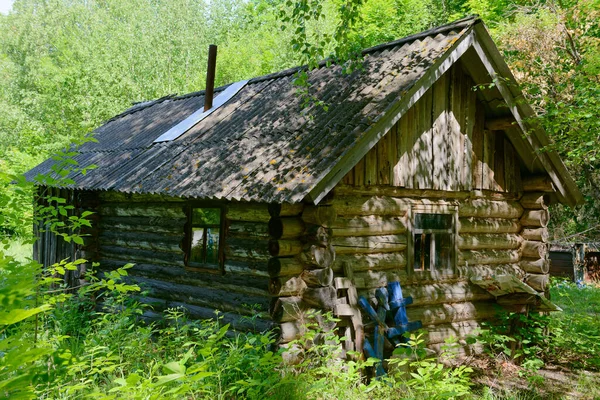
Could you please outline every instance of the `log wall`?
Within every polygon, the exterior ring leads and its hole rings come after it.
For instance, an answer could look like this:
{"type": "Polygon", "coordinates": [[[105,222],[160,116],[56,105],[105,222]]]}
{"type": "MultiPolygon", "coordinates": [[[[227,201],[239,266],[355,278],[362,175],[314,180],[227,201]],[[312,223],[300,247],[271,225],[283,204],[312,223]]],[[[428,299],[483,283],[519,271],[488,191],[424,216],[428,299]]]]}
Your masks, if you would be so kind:
{"type": "MultiPolygon", "coordinates": [[[[455,336],[461,339],[478,327],[481,321],[493,319],[497,310],[495,299],[487,291],[469,282],[470,277],[507,273],[525,276],[519,265],[521,259],[520,250],[523,240],[519,234],[522,229],[520,222],[523,209],[519,202],[506,200],[496,200],[481,198],[448,200],[403,198],[388,196],[350,196],[346,187],[340,195],[336,194],[331,203],[337,214],[337,219],[331,227],[334,246],[337,256],[333,268],[336,278],[350,278],[358,293],[375,303],[375,290],[392,281],[401,281],[404,295],[413,297],[414,303],[408,307],[409,319],[421,320],[429,335],[428,340],[431,347],[441,343],[449,336],[455,336]],[[447,207],[453,205],[458,207],[458,222],[457,264],[453,270],[435,271],[413,271],[407,245],[410,241],[410,208],[426,206],[447,207]]],[[[338,316],[350,318],[353,307],[347,307],[348,298],[339,298],[338,316]]]]}
{"type": "MultiPolygon", "coordinates": [[[[184,239],[187,220],[185,210],[187,203],[181,199],[152,195],[133,195],[102,191],[99,195],[98,220],[98,258],[100,271],[113,269],[132,262],[136,265],[130,270],[128,280],[149,291],[149,296],[143,300],[152,306],[149,317],[157,317],[166,308],[184,306],[191,318],[215,318],[215,310],[220,310],[224,323],[230,323],[232,329],[262,331],[271,327],[273,323],[268,313],[269,301],[269,277],[268,273],[269,249],[269,226],[270,214],[266,204],[232,203],[225,205],[225,233],[223,247],[224,265],[201,269],[186,267],[184,260],[184,239]]],[[[216,203],[204,207],[224,206],[216,203]]]]}

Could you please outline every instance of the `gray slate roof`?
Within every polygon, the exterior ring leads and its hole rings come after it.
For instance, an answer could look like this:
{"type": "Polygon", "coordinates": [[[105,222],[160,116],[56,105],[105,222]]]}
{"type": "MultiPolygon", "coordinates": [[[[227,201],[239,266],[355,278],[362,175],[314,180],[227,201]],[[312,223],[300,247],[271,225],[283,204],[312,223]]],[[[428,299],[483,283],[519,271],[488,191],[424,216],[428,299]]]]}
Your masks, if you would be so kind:
{"type": "MultiPolygon", "coordinates": [[[[176,140],[170,142],[152,143],[157,137],[204,105],[204,91],[177,97],[171,96],[137,105],[110,120],[94,132],[98,142],[84,144],[75,158],[81,167],[94,164],[98,167],[85,174],[70,174],[75,188],[93,190],[113,190],[130,193],[158,193],[187,198],[239,200],[266,202],[300,202],[353,146],[367,128],[373,124],[423,76],[429,67],[479,20],[469,18],[393,42],[365,50],[364,70],[344,75],[340,66],[323,66],[310,72],[311,91],[329,107],[327,111],[318,106],[303,108],[292,84],[295,69],[253,79],[229,101],[176,140]]],[[[39,174],[50,173],[54,160],[50,159],[27,173],[29,180],[39,174]]]]}

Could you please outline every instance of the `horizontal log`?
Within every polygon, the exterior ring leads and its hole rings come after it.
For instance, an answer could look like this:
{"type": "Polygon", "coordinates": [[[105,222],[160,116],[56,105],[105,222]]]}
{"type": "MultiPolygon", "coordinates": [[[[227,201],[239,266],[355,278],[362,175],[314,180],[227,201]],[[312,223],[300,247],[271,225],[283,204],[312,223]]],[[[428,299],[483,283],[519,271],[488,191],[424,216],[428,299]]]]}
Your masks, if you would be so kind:
{"type": "Polygon", "coordinates": [[[540,210],[525,210],[524,214],[520,220],[521,225],[524,227],[546,227],[548,224],[550,218],[549,213],[547,209],[542,209],[540,210]]]}
{"type": "Polygon", "coordinates": [[[528,274],[525,279],[525,283],[527,284],[537,291],[544,292],[548,288],[549,280],[549,274],[528,274]]]}
{"type": "Polygon", "coordinates": [[[325,247],[314,245],[307,245],[303,250],[297,257],[306,267],[321,268],[328,268],[332,266],[335,260],[336,256],[336,251],[332,245],[329,245],[325,247]]]}
{"type": "Polygon", "coordinates": [[[498,218],[512,219],[521,217],[523,213],[523,208],[517,201],[504,201],[480,199],[475,199],[471,200],[468,200],[460,204],[459,209],[459,217],[498,218]]]}
{"type": "Polygon", "coordinates": [[[302,216],[303,221],[308,224],[312,224],[327,227],[331,227],[334,223],[337,217],[337,213],[334,207],[330,205],[321,206],[317,206],[307,205],[304,209],[302,216]]]}
{"type": "Polygon", "coordinates": [[[262,222],[231,221],[230,220],[227,230],[227,235],[233,237],[241,237],[264,238],[268,238],[269,234],[268,223],[262,222]]]}
{"type": "Polygon", "coordinates": [[[354,272],[353,280],[357,288],[372,288],[385,287],[390,282],[407,282],[408,273],[404,270],[394,269],[392,270],[372,271],[354,272]]]}
{"type": "Polygon", "coordinates": [[[329,287],[312,288],[308,288],[303,291],[302,296],[303,301],[309,305],[321,310],[333,310],[335,306],[337,298],[335,288],[329,286],[329,287]]]}
{"type": "Polygon", "coordinates": [[[305,325],[297,321],[291,321],[287,322],[280,323],[280,336],[279,343],[288,343],[295,340],[302,338],[306,333],[307,329],[305,325]]]}
{"type": "Polygon", "coordinates": [[[274,296],[280,297],[299,296],[306,290],[307,286],[305,282],[301,278],[296,276],[286,277],[271,278],[269,286],[269,292],[274,296]]]}
{"type": "Polygon", "coordinates": [[[183,234],[186,221],[186,218],[142,217],[144,216],[132,217],[112,217],[106,216],[99,220],[98,225],[102,230],[107,231],[123,232],[124,231],[147,232],[156,233],[179,234],[179,233],[183,234]]]}
{"type": "Polygon", "coordinates": [[[268,262],[264,260],[250,260],[248,259],[240,261],[236,260],[230,260],[226,259],[224,263],[224,269],[226,276],[235,275],[248,275],[255,276],[263,278],[267,281],[269,276],[268,271],[268,262]]]}
{"type": "Polygon", "coordinates": [[[296,276],[301,274],[305,270],[305,265],[296,258],[292,257],[286,258],[276,257],[278,258],[271,258],[268,262],[268,268],[269,276],[273,278],[281,276],[296,276]]]}
{"type": "Polygon", "coordinates": [[[545,243],[547,242],[549,237],[549,230],[545,227],[543,228],[524,228],[521,233],[523,239],[534,241],[539,241],[545,243]]]}
{"type": "MultiPolygon", "coordinates": [[[[324,332],[329,332],[334,329],[336,325],[335,322],[328,321],[318,315],[314,315],[313,317],[307,317],[297,321],[283,322],[280,327],[280,343],[288,343],[291,341],[299,339],[303,337],[309,329],[318,328],[324,332]]],[[[310,339],[315,343],[320,343],[322,339],[322,335],[318,334],[310,339]]]]}
{"type": "Polygon", "coordinates": [[[332,242],[335,248],[336,254],[367,253],[398,252],[403,251],[406,247],[407,239],[406,235],[383,235],[379,236],[347,237],[333,237],[332,242]]]}
{"type": "Polygon", "coordinates": [[[305,227],[304,223],[301,219],[294,217],[287,217],[283,218],[272,218],[269,222],[269,232],[272,238],[277,239],[282,239],[297,238],[301,236],[304,232],[305,227]]]}
{"type": "Polygon", "coordinates": [[[191,305],[197,305],[223,311],[229,311],[250,316],[255,315],[257,311],[254,306],[258,306],[258,310],[268,312],[269,298],[262,296],[254,296],[243,293],[233,293],[226,290],[188,285],[178,284],[132,275],[126,277],[128,283],[137,283],[143,288],[150,291],[151,296],[171,301],[176,301],[191,305]],[[252,307],[248,307],[249,303],[252,307]]]}
{"type": "MultiPolygon", "coordinates": [[[[442,304],[448,304],[464,302],[490,301],[495,298],[486,291],[478,286],[471,284],[467,280],[461,281],[427,284],[418,284],[402,285],[403,293],[404,297],[413,296],[413,304],[408,307],[416,307],[425,305],[442,304]]],[[[357,288],[359,296],[364,296],[375,304],[375,294],[376,288],[357,288]]]]}
{"type": "Polygon", "coordinates": [[[358,187],[351,185],[341,184],[336,185],[335,192],[336,196],[385,196],[401,198],[409,198],[422,199],[426,198],[439,199],[465,199],[471,196],[471,193],[466,191],[461,192],[457,191],[449,191],[422,189],[411,189],[388,186],[378,186],[358,187]]]}
{"type": "MultiPolygon", "coordinates": [[[[145,263],[138,263],[132,268],[131,273],[139,276],[182,284],[226,290],[231,292],[246,293],[257,296],[269,297],[268,286],[269,282],[268,278],[261,276],[244,275],[231,273],[225,275],[197,273],[183,268],[145,263]]],[[[101,261],[99,268],[101,271],[112,270],[122,267],[128,263],[126,261],[122,261],[106,259],[101,261]]]]}
{"type": "Polygon", "coordinates": [[[543,259],[547,258],[548,250],[548,245],[544,243],[540,242],[532,241],[524,241],[522,247],[521,251],[523,256],[526,257],[538,259],[542,258],[543,259]]]}
{"type": "Polygon", "coordinates": [[[535,175],[533,176],[522,176],[522,182],[523,190],[526,192],[555,192],[552,182],[551,178],[547,175],[535,175]]]}
{"type": "Polygon", "coordinates": [[[524,273],[520,268],[518,264],[494,264],[490,265],[459,266],[457,268],[460,277],[468,278],[475,277],[492,277],[498,275],[515,275],[520,279],[524,277],[524,273]]]}
{"type": "Polygon", "coordinates": [[[445,343],[447,339],[453,338],[458,339],[463,339],[476,332],[481,328],[480,322],[476,321],[463,321],[459,322],[432,326],[427,328],[425,336],[425,340],[428,346],[429,345],[445,343]]]}
{"type": "Polygon", "coordinates": [[[459,218],[458,232],[461,233],[517,233],[522,229],[518,219],[492,218],[484,218],[466,217],[464,218],[459,218]]]}
{"type": "MultiPolygon", "coordinates": [[[[467,343],[467,341],[463,339],[459,339],[457,342],[457,347],[452,350],[452,354],[459,359],[466,359],[470,357],[476,356],[484,353],[485,349],[483,344],[480,342],[476,342],[475,344],[467,343]]],[[[448,346],[446,342],[442,342],[440,343],[430,343],[426,345],[426,347],[437,354],[440,354],[447,351],[448,346]]]]}
{"type": "Polygon", "coordinates": [[[101,203],[149,203],[172,202],[179,203],[184,202],[184,198],[155,194],[124,193],[123,192],[109,191],[102,191],[97,194],[98,198],[101,203]]]}
{"type": "Polygon", "coordinates": [[[186,217],[181,204],[139,204],[124,204],[118,203],[116,204],[105,204],[99,207],[98,211],[101,216],[120,217],[150,217],[173,218],[180,219],[186,217]]]}
{"type": "Polygon", "coordinates": [[[370,216],[339,217],[332,226],[332,235],[337,237],[348,236],[369,236],[378,235],[399,234],[403,233],[407,230],[405,217],[389,216],[384,217],[371,215],[370,216]]]}
{"type": "Polygon", "coordinates": [[[462,250],[480,250],[503,249],[518,249],[522,240],[520,236],[515,234],[461,234],[458,239],[458,248],[462,250]]]}
{"type": "Polygon", "coordinates": [[[226,219],[233,221],[238,221],[259,222],[268,223],[271,217],[269,213],[268,207],[266,204],[237,202],[233,202],[228,205],[226,213],[226,219]]]}
{"type": "Polygon", "coordinates": [[[550,261],[545,258],[523,258],[519,264],[520,268],[524,270],[525,272],[541,274],[548,274],[550,267],[550,261]]]}
{"type": "Polygon", "coordinates": [[[524,209],[547,209],[550,202],[550,196],[548,193],[534,192],[529,193],[525,193],[520,200],[520,202],[524,209]]]}
{"type": "Polygon", "coordinates": [[[311,224],[306,224],[304,234],[302,240],[307,243],[311,244],[315,244],[324,247],[330,244],[330,240],[332,233],[332,229],[323,226],[311,224]]]}
{"type": "Polygon", "coordinates": [[[268,261],[271,257],[268,247],[268,242],[266,239],[260,240],[249,238],[243,238],[225,237],[224,252],[226,259],[237,260],[247,260],[268,261]]]}
{"type": "Polygon", "coordinates": [[[337,255],[333,268],[335,272],[342,272],[345,265],[355,271],[381,270],[392,269],[396,268],[401,269],[406,266],[406,255],[404,251],[391,253],[356,254],[347,254],[337,255]]]}
{"type": "Polygon", "coordinates": [[[303,246],[302,242],[298,240],[283,240],[271,239],[268,244],[269,253],[274,257],[279,256],[285,257],[286,256],[292,256],[301,253],[303,246]]]}
{"type": "Polygon", "coordinates": [[[329,286],[332,284],[334,276],[333,270],[330,268],[321,268],[323,269],[308,270],[302,271],[301,278],[307,283],[308,287],[320,287],[329,286]]]}
{"type": "Polygon", "coordinates": [[[408,307],[407,310],[408,321],[421,321],[424,326],[474,320],[480,321],[494,319],[499,311],[503,310],[494,302],[464,302],[460,303],[432,305],[425,307],[408,307]]]}
{"type": "Polygon", "coordinates": [[[458,259],[459,265],[466,265],[470,266],[475,265],[498,264],[513,264],[518,262],[520,258],[520,253],[516,250],[464,250],[458,252],[458,259]]]}
{"type": "Polygon", "coordinates": [[[339,216],[374,215],[379,215],[404,216],[412,204],[409,200],[383,196],[361,197],[361,196],[340,196],[334,198],[332,204],[339,216]]]}
{"type": "Polygon", "coordinates": [[[309,309],[307,304],[303,302],[301,297],[297,296],[293,296],[291,297],[287,297],[273,298],[269,310],[272,320],[278,322],[285,322],[300,320],[308,309],[309,309]]]}
{"type": "Polygon", "coordinates": [[[100,244],[99,248],[99,252],[101,259],[107,259],[120,260],[135,263],[149,263],[161,265],[168,265],[174,267],[184,267],[184,255],[183,251],[179,254],[171,252],[165,252],[154,250],[148,250],[136,249],[100,244]]]}
{"type": "Polygon", "coordinates": [[[293,204],[287,203],[272,203],[268,205],[268,211],[271,217],[278,217],[299,216],[302,212],[304,208],[304,203],[297,203],[293,204]]]}
{"type": "Polygon", "coordinates": [[[156,250],[166,252],[172,252],[178,254],[182,253],[181,245],[183,240],[183,235],[172,236],[172,235],[152,233],[134,232],[126,232],[102,231],[98,238],[99,242],[106,245],[135,249],[156,250]]]}
{"type": "Polygon", "coordinates": [[[290,366],[297,365],[301,363],[305,359],[305,355],[304,350],[298,343],[281,343],[281,340],[279,340],[279,345],[282,350],[281,354],[282,360],[283,365],[290,366]]]}
{"type": "Polygon", "coordinates": [[[181,310],[191,319],[206,320],[219,318],[219,324],[229,324],[231,329],[237,331],[263,333],[275,328],[275,326],[272,321],[256,317],[250,318],[247,316],[229,312],[220,312],[217,314],[214,309],[210,308],[186,304],[186,303],[171,301],[156,301],[160,299],[156,299],[145,297],[136,297],[142,303],[151,305],[153,310],[145,310],[141,317],[147,322],[164,321],[164,317],[163,312],[167,309],[177,308],[181,310]]]}

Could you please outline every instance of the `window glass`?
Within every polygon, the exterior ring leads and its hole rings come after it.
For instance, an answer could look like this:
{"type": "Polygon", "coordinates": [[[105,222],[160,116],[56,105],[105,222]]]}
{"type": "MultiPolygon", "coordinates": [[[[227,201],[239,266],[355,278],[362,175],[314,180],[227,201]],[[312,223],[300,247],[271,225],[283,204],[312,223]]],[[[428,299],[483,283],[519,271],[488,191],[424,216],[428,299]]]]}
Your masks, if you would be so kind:
{"type": "Polygon", "coordinates": [[[449,214],[417,213],[414,219],[414,271],[449,270],[453,269],[454,257],[454,214],[449,214]]]}
{"type": "Polygon", "coordinates": [[[191,243],[189,257],[189,261],[193,263],[212,264],[219,264],[219,247],[221,210],[217,208],[193,208],[191,218],[191,243]]]}
{"type": "Polygon", "coordinates": [[[452,214],[441,214],[421,213],[415,215],[415,227],[419,229],[427,230],[432,229],[452,229],[454,217],[452,214]]]}

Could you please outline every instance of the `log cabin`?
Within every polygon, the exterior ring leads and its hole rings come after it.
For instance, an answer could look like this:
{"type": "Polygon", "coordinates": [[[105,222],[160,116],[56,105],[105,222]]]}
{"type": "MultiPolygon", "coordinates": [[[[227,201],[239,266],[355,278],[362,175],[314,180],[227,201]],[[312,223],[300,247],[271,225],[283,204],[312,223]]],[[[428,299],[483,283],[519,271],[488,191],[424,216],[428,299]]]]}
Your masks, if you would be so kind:
{"type": "MultiPolygon", "coordinates": [[[[304,325],[313,311],[331,311],[338,319],[346,350],[362,350],[364,338],[372,335],[356,300],[362,296],[375,305],[377,289],[399,281],[405,294],[413,299],[406,312],[410,321],[422,321],[428,345],[436,350],[450,335],[461,339],[495,315],[498,306],[521,310],[537,308],[548,284],[548,205],[559,202],[574,207],[583,197],[555,151],[546,149],[549,141],[481,20],[474,16],[362,51],[362,67],[347,75],[339,65],[323,63],[309,74],[310,90],[316,101],[304,107],[292,82],[299,67],[213,89],[179,96],[170,96],[137,104],[105,123],[94,132],[95,141],[83,144],[73,157],[80,167],[67,175],[68,184],[42,178],[60,173],[53,158],[28,171],[27,178],[38,181],[39,202],[45,202],[43,193],[62,197],[77,210],[94,211],[83,245],[70,244],[39,226],[33,257],[46,266],[67,258],[83,258],[100,264],[100,272],[133,263],[128,280],[148,290],[149,316],[156,316],[169,307],[184,307],[191,318],[213,318],[218,309],[224,322],[239,331],[262,331],[278,326],[281,346],[303,336],[304,325]],[[506,275],[518,283],[500,295],[483,283],[506,275]],[[538,296],[524,296],[523,285],[538,296]]],[[[77,283],[78,272],[68,278],[77,283]]]]}

